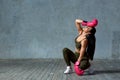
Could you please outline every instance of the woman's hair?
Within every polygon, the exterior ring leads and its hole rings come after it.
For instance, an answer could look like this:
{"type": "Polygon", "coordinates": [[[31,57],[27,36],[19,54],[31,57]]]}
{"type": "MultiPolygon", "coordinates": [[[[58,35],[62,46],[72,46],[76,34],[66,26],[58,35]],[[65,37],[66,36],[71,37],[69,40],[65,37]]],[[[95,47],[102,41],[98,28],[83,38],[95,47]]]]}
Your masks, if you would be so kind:
{"type": "Polygon", "coordinates": [[[94,28],[93,27],[90,31],[90,33],[94,35],[96,33],[96,29],[94,28]]]}
{"type": "Polygon", "coordinates": [[[87,55],[88,53],[89,59],[93,60],[95,50],[96,38],[95,36],[96,30],[97,29],[93,28],[92,29],[90,32],[92,33],[86,36],[88,40],[87,55]]]}

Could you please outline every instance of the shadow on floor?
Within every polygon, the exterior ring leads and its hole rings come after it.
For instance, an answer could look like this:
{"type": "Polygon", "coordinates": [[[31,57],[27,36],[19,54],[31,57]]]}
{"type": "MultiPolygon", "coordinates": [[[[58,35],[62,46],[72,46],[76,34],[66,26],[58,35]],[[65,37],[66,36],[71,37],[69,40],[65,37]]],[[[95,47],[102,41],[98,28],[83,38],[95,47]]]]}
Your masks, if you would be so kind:
{"type": "Polygon", "coordinates": [[[116,69],[118,70],[99,70],[97,71],[96,69],[95,74],[99,74],[108,73],[120,73],[120,69],[116,69]]]}

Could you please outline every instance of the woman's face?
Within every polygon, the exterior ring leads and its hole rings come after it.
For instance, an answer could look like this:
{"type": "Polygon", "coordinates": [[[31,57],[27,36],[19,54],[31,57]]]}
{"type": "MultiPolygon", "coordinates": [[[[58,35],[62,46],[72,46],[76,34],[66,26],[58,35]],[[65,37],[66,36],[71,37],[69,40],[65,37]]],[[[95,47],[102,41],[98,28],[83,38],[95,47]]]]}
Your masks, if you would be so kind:
{"type": "Polygon", "coordinates": [[[93,28],[85,26],[84,28],[83,26],[83,30],[84,32],[88,32],[93,28]]]}

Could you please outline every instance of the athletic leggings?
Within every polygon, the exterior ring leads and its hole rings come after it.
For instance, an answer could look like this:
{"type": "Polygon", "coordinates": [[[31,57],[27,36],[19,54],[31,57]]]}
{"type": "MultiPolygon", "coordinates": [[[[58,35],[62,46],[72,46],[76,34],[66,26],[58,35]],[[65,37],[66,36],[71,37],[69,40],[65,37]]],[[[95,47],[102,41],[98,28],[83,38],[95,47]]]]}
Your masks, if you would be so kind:
{"type": "MultiPolygon", "coordinates": [[[[71,66],[71,62],[74,63],[78,60],[79,54],[80,53],[73,53],[70,49],[66,48],[64,48],[63,51],[63,56],[65,61],[67,65],[67,66],[71,66]]],[[[84,56],[80,62],[79,68],[83,70],[87,69],[90,65],[88,57],[86,57],[84,56]]]]}

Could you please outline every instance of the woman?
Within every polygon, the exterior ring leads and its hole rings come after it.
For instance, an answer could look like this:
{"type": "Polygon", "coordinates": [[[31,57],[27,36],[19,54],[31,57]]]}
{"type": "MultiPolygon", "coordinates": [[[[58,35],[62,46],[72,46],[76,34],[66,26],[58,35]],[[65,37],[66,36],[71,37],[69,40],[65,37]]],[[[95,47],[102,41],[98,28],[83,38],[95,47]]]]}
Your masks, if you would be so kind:
{"type": "Polygon", "coordinates": [[[70,49],[66,48],[63,49],[63,56],[65,61],[67,65],[67,69],[63,72],[66,74],[66,73],[70,73],[72,72],[71,63],[71,62],[75,64],[77,62],[81,63],[79,65],[80,70],[81,69],[84,70],[90,67],[90,65],[89,60],[93,60],[94,53],[95,47],[95,42],[96,38],[95,40],[95,35],[94,35],[96,31],[95,26],[97,25],[97,21],[98,20],[94,19],[90,22],[85,21],[80,19],[76,19],[75,22],[76,27],[78,31],[78,35],[75,39],[75,43],[76,49],[75,47],[75,52],[72,52],[70,49]],[[82,24],[84,27],[81,27],[82,24]]]}

